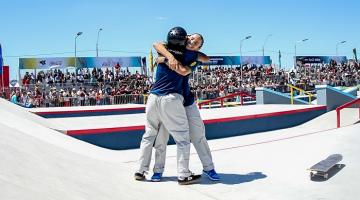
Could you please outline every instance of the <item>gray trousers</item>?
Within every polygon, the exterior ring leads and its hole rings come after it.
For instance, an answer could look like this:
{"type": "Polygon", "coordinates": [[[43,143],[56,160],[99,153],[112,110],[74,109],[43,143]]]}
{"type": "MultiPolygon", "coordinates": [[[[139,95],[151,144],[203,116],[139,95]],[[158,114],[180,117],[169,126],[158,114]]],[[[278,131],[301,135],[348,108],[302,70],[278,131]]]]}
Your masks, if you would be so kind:
{"type": "MultiPolygon", "coordinates": [[[[196,103],[192,104],[192,105],[185,107],[187,117],[189,125],[190,135],[190,139],[194,146],[196,150],[205,171],[208,171],[214,169],[214,165],[212,159],[211,152],[207,141],[205,135],[205,129],[204,124],[200,115],[200,113],[196,103]]],[[[169,137],[169,133],[165,126],[161,125],[155,144],[155,159],[154,170],[153,168],[154,173],[163,173],[165,164],[166,156],[166,150],[167,144],[169,137]]]]}
{"type": "Polygon", "coordinates": [[[183,103],[183,96],[176,93],[172,93],[164,96],[158,96],[150,93],[146,107],[146,119],[145,132],[142,138],[140,149],[140,156],[139,163],[140,165],[139,172],[148,171],[151,159],[152,149],[160,128],[161,126],[165,127],[175,140],[177,147],[177,169],[179,177],[187,177],[191,175],[189,168],[190,145],[189,128],[188,121],[183,103]]]}

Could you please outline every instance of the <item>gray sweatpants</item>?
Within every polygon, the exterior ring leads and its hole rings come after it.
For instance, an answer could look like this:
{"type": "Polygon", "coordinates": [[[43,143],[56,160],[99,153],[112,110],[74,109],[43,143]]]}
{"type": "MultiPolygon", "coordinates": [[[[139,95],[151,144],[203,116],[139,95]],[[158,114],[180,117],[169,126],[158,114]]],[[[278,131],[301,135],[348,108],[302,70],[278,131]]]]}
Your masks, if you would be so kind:
{"type": "MultiPolygon", "coordinates": [[[[207,171],[214,169],[214,165],[212,159],[211,152],[205,136],[205,129],[204,124],[200,115],[200,112],[195,102],[192,105],[185,107],[187,117],[189,125],[190,135],[190,139],[194,146],[197,152],[203,166],[203,169],[207,171]]],[[[155,159],[154,170],[153,168],[154,173],[163,173],[165,164],[166,156],[166,150],[167,144],[169,137],[169,132],[167,131],[165,126],[161,126],[155,143],[155,159]]]]}
{"type": "Polygon", "coordinates": [[[151,159],[152,149],[160,128],[162,125],[166,128],[175,140],[177,147],[177,169],[179,177],[187,177],[191,175],[189,168],[190,145],[189,128],[188,121],[183,103],[183,96],[176,93],[172,93],[164,96],[158,96],[150,93],[146,107],[146,119],[145,132],[142,138],[140,149],[141,154],[139,161],[140,167],[138,172],[148,171],[151,159]]]}

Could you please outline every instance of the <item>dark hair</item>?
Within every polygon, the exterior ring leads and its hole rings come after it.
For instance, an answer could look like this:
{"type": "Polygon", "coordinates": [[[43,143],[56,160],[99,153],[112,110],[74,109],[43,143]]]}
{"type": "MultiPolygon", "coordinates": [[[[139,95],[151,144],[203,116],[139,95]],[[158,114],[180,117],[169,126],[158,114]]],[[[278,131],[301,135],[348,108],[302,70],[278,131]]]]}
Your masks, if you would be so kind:
{"type": "Polygon", "coordinates": [[[202,41],[199,47],[199,49],[203,46],[204,42],[204,40],[203,36],[199,33],[193,33],[197,35],[201,38],[202,41]]]}

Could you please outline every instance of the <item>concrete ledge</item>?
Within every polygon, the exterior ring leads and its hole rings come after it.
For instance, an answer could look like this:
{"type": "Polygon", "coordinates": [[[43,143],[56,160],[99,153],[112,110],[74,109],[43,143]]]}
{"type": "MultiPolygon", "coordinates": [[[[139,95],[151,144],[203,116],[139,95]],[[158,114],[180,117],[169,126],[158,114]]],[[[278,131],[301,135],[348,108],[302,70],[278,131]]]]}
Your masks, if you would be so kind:
{"type": "Polygon", "coordinates": [[[354,96],[357,96],[357,91],[359,90],[359,86],[355,86],[357,87],[346,88],[348,89],[343,90],[343,92],[347,93],[354,96]]]}
{"type": "Polygon", "coordinates": [[[352,100],[356,99],[356,96],[350,94],[342,91],[333,87],[326,85],[318,85],[316,86],[317,100],[317,104],[320,105],[326,105],[327,107],[327,111],[329,111],[337,108],[337,107],[342,105],[352,100]]]}

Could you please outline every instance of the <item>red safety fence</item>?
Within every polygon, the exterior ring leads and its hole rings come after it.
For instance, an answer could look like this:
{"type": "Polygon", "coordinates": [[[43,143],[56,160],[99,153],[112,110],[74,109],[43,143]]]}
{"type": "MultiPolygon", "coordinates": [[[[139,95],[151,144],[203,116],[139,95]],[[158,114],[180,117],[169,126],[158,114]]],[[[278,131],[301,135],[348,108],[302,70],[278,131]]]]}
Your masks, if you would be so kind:
{"type": "Polygon", "coordinates": [[[204,105],[211,104],[213,102],[220,102],[221,108],[222,106],[223,108],[225,99],[228,99],[233,98],[239,96],[240,98],[240,104],[243,105],[244,103],[244,97],[249,97],[254,100],[256,99],[256,96],[245,92],[238,92],[222,97],[220,97],[204,101],[198,103],[199,109],[201,109],[203,104],[204,105]]]}
{"type": "Polygon", "coordinates": [[[345,108],[349,107],[355,104],[358,104],[359,108],[359,120],[360,118],[360,98],[356,99],[336,108],[337,118],[337,128],[341,127],[340,126],[340,111],[345,108]]]}

